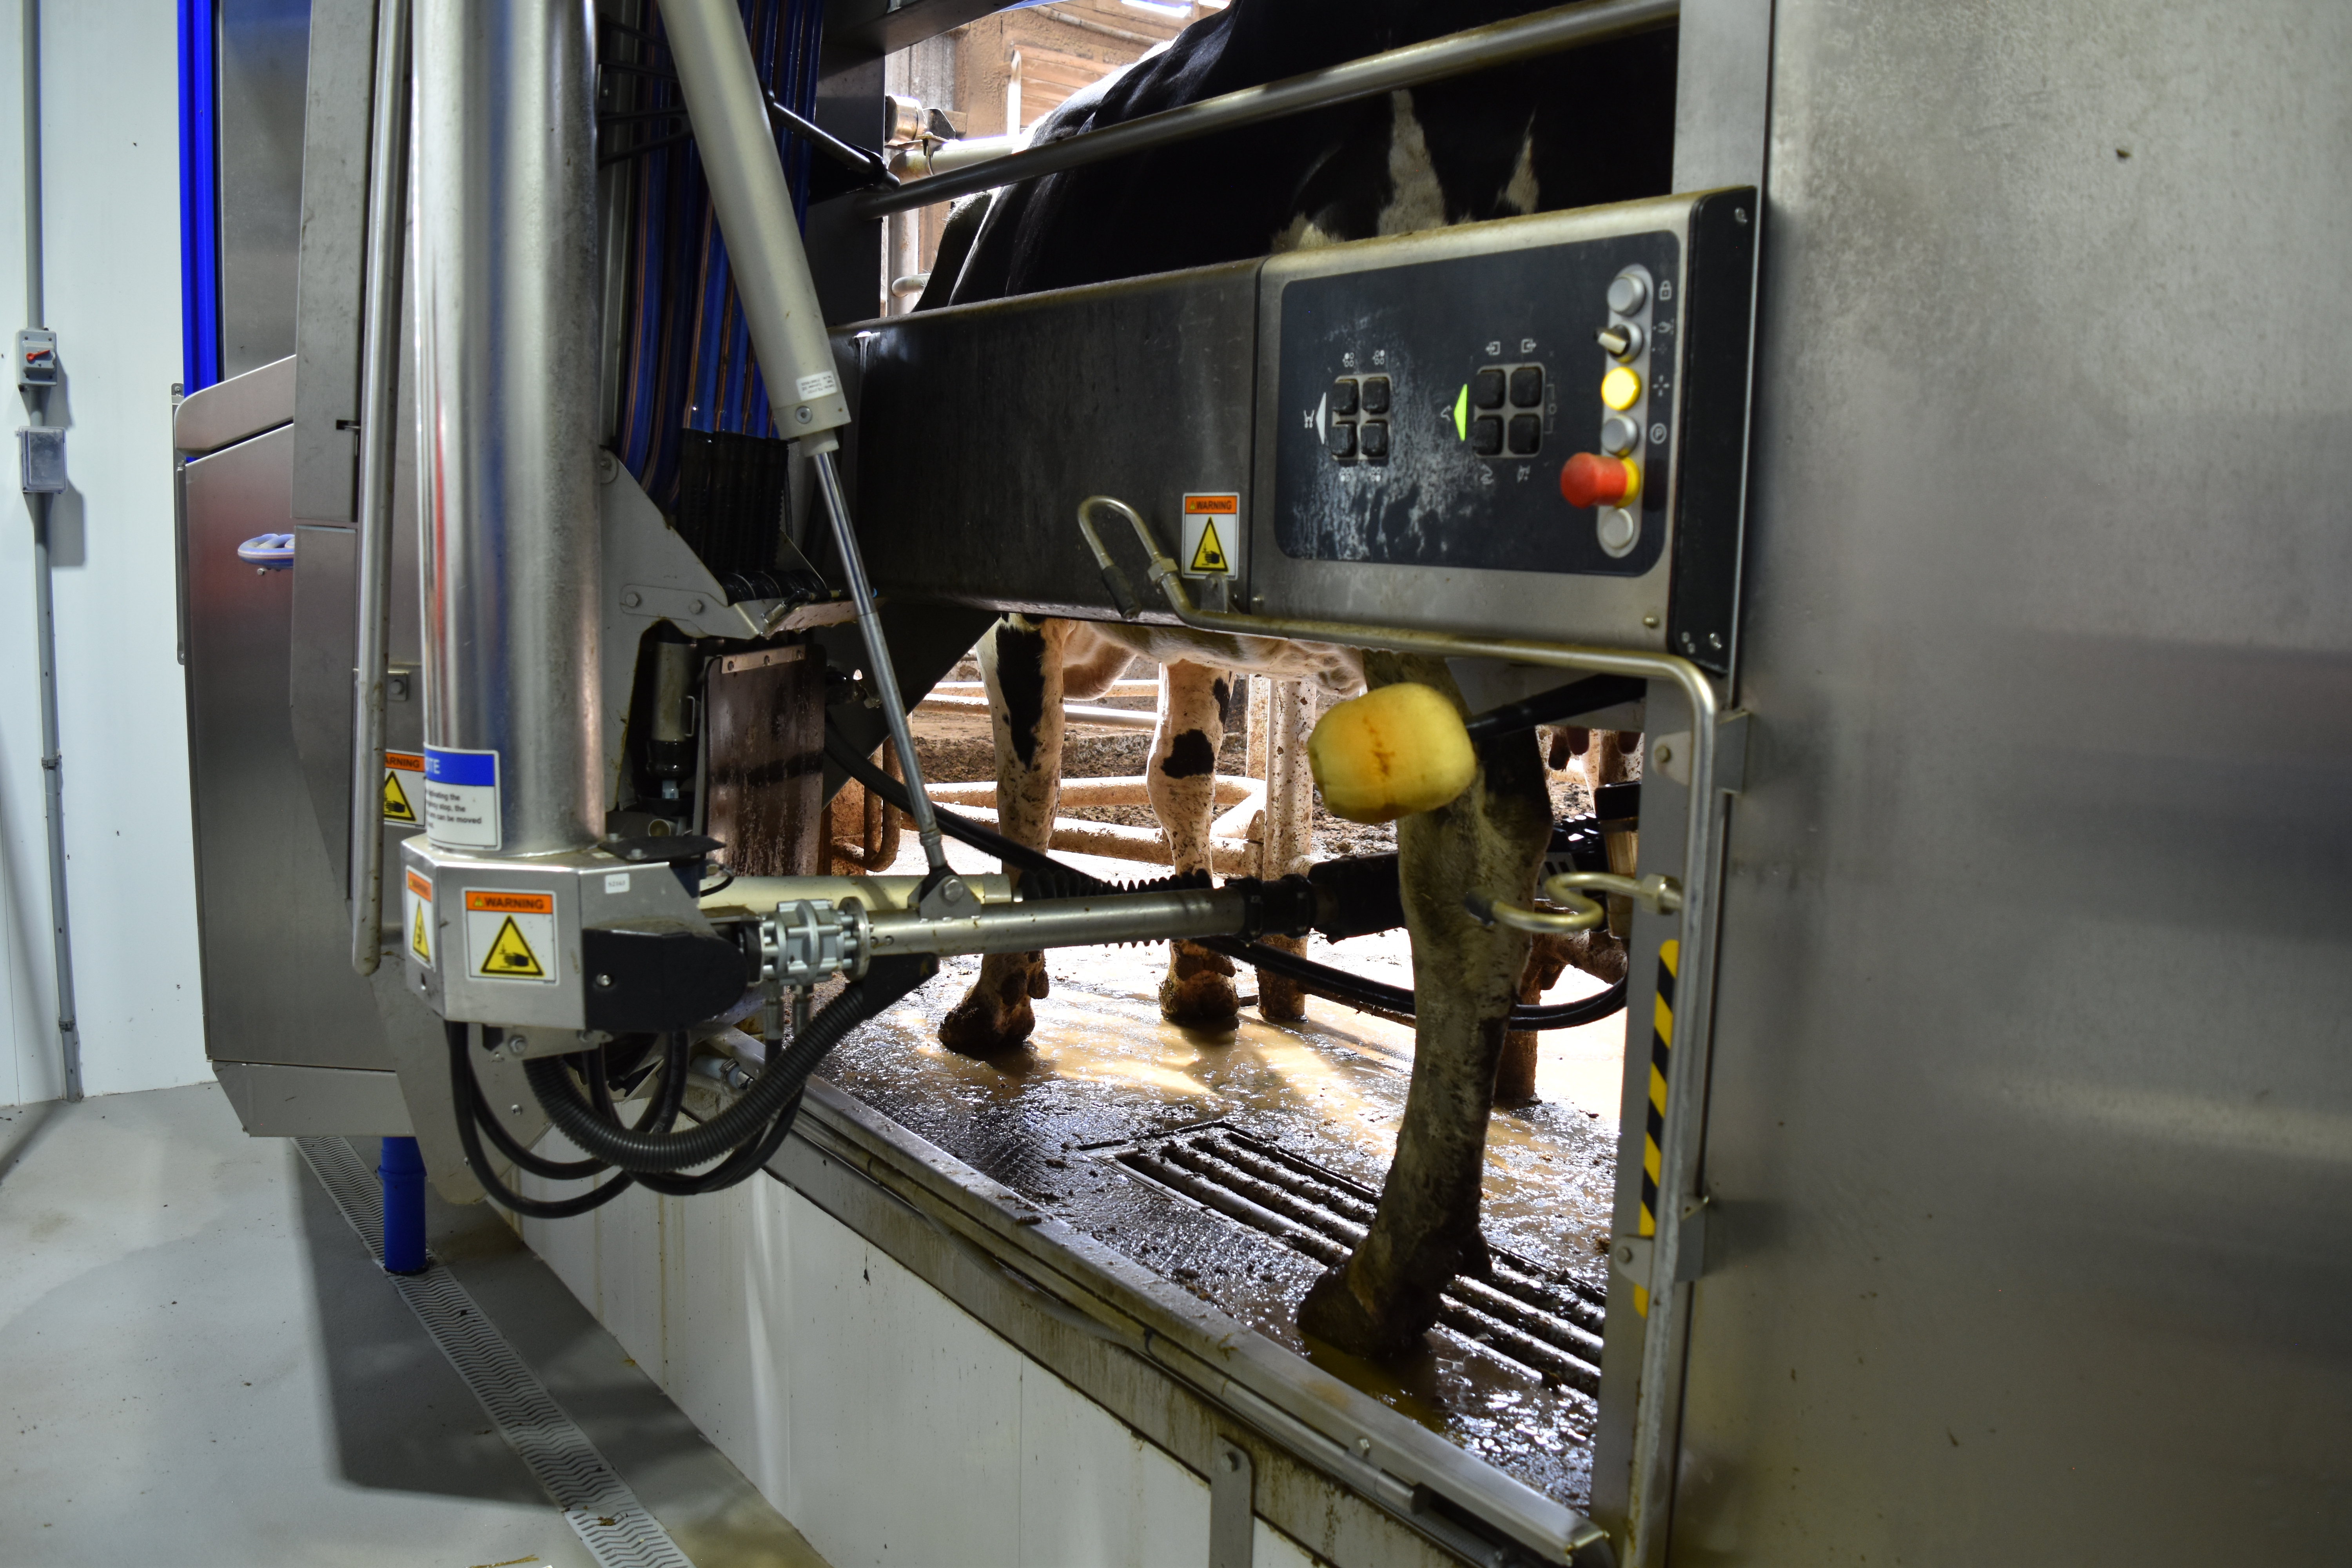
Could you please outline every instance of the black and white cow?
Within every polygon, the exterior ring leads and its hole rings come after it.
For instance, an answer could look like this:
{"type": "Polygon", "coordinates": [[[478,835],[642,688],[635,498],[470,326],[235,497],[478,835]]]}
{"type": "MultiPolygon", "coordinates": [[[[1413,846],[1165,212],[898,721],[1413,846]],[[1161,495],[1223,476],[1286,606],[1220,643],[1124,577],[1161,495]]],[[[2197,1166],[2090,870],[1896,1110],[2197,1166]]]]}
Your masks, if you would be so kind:
{"type": "MultiPolygon", "coordinates": [[[[1655,31],[1116,160],[1006,188],[954,221],[923,304],[963,303],[1343,241],[1656,195],[1669,189],[1675,52],[1674,34],[1655,31]]],[[[1455,1273],[1486,1267],[1477,1215],[1484,1142],[1510,1010],[1528,968],[1528,937],[1475,924],[1463,910],[1465,893],[1526,900],[1551,828],[1542,755],[1525,734],[1485,746],[1478,778],[1454,805],[1400,822],[1399,843],[1418,998],[1416,1063],[1398,1146],[1370,1233],[1348,1263],[1326,1273],[1299,1309],[1307,1331],[1360,1353],[1405,1349],[1434,1321],[1439,1291],[1455,1273]]],[[[1408,679],[1460,697],[1443,662],[1403,656],[1159,629],[1007,616],[982,640],[982,664],[995,715],[1002,826],[1010,836],[1043,847],[1058,788],[1062,699],[1099,694],[1138,652],[1162,663],[1166,682],[1150,766],[1153,798],[1182,869],[1206,868],[1213,763],[1229,715],[1234,669],[1317,679],[1334,694],[1408,679]]],[[[1066,102],[1037,132],[1045,142],[1535,10],[1509,0],[1236,0],[1152,56],[1066,102]]],[[[1024,1037],[1045,978],[1041,960],[993,958],[942,1030],[949,1044],[982,1055],[1024,1037]]],[[[1161,999],[1171,1017],[1232,1019],[1233,984],[1213,955],[1178,946],[1161,999]]]]}

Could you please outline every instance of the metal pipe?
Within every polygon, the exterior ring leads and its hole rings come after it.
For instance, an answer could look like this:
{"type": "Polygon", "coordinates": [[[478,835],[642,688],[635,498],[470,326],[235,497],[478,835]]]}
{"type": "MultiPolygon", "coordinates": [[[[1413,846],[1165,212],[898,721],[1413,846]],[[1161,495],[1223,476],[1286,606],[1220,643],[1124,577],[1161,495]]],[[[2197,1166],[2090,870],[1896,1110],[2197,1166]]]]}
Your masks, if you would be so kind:
{"type": "Polygon", "coordinates": [[[461,0],[424,0],[415,28],[415,236],[419,491],[425,510],[424,585],[427,833],[437,847],[511,857],[588,848],[600,839],[604,806],[598,752],[600,532],[596,492],[600,277],[596,222],[593,62],[586,6],[578,0],[514,0],[494,7],[461,0]]]}
{"type": "Polygon", "coordinates": [[[824,450],[814,455],[813,464],[831,522],[867,656],[870,689],[880,702],[892,742],[896,746],[927,867],[935,874],[947,872],[942,838],[935,811],[923,785],[907,712],[879,621],[875,596],[862,560],[840,484],[834,450],[824,450]]]}
{"type": "MultiPolygon", "coordinates": [[[[27,493],[34,539],[34,568],[44,801],[58,1049],[65,1100],[75,1102],[84,1098],[69,926],[55,647],[50,530],[52,495],[27,493]]],[[[45,271],[40,122],[38,0],[24,0],[21,45],[25,210],[26,327],[38,328],[46,323],[45,271]]],[[[28,426],[40,428],[46,417],[47,387],[26,388],[28,426]]]]}
{"type": "Polygon", "coordinates": [[[850,209],[856,217],[868,219],[1191,139],[1661,26],[1678,19],[1681,0],[1591,0],[1384,52],[1266,85],[1239,90],[1037,146],[956,172],[853,198],[850,209]]]}
{"type": "Polygon", "coordinates": [[[901,910],[877,910],[867,918],[865,940],[867,956],[977,954],[1028,952],[1057,947],[1186,939],[1245,933],[1253,915],[1251,892],[1236,887],[1116,894],[1096,899],[1062,899],[986,906],[969,915],[933,917],[901,910]]]}
{"type": "Polygon", "coordinates": [[[741,13],[733,0],[663,0],[662,16],[719,225],[734,262],[731,271],[770,398],[788,436],[809,436],[847,425],[851,416],[835,370],[825,323],[800,237],[798,220],[771,127],[768,102],[754,68],[741,13]]]}
{"type": "Polygon", "coordinates": [[[400,314],[407,202],[410,17],[408,0],[380,0],[372,117],[363,309],[359,490],[356,521],[358,567],[354,682],[354,720],[350,804],[351,953],[357,973],[373,974],[382,953],[383,811],[376,784],[383,772],[393,531],[391,514],[395,457],[400,314]]]}

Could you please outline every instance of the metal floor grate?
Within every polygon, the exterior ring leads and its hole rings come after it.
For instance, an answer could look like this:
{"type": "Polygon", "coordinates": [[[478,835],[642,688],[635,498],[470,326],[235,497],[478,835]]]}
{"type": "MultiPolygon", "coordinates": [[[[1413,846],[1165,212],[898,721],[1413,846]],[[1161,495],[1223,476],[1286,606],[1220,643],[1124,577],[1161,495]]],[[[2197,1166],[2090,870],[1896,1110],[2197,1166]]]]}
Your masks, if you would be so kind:
{"type": "MultiPolygon", "coordinates": [[[[505,1437],[560,1508],[601,1568],[694,1568],[688,1560],[446,1268],[436,1266],[417,1276],[390,1276],[402,1296],[505,1437]]],[[[375,1258],[382,1257],[381,1192],[376,1177],[342,1138],[306,1137],[294,1140],[303,1157],[375,1258]]]]}
{"type": "MultiPolygon", "coordinates": [[[[1379,1194],[1321,1166],[1219,1121],[1089,1152],[1171,1192],[1275,1239],[1327,1266],[1343,1261],[1367,1233],[1379,1194]]],[[[1555,1277],[1528,1260],[1490,1247],[1491,1268],[1486,1278],[1458,1277],[1441,1299],[1440,1322],[1465,1339],[1552,1382],[1597,1396],[1605,1296],[1598,1288],[1555,1277]]]]}

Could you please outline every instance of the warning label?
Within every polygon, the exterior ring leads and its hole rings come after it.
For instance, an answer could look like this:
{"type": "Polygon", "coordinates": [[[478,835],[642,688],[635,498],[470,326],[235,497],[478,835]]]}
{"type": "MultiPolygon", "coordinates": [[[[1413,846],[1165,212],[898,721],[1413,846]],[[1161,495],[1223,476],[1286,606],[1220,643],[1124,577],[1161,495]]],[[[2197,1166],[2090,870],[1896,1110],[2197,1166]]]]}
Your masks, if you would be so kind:
{"type": "Polygon", "coordinates": [[[1239,543],[1239,494],[1221,493],[1187,493],[1183,499],[1180,557],[1184,563],[1182,575],[1201,577],[1231,577],[1238,574],[1233,552],[1239,543]]]}
{"type": "Polygon", "coordinates": [[[421,754],[388,752],[384,753],[385,773],[382,789],[382,816],[383,821],[416,826],[421,822],[415,805],[422,797],[425,761],[421,754]]]}
{"type": "Polygon", "coordinates": [[[408,933],[408,950],[420,963],[429,968],[434,963],[433,886],[428,879],[414,869],[405,873],[404,925],[408,933]]]}
{"type": "Polygon", "coordinates": [[[464,751],[427,747],[424,761],[423,789],[426,832],[434,844],[451,847],[496,849],[501,843],[499,799],[499,756],[496,751],[464,751]]]}
{"type": "Polygon", "coordinates": [[[479,978],[552,983],[557,934],[555,900],[552,894],[476,889],[465,894],[465,925],[470,973],[479,978]]]}

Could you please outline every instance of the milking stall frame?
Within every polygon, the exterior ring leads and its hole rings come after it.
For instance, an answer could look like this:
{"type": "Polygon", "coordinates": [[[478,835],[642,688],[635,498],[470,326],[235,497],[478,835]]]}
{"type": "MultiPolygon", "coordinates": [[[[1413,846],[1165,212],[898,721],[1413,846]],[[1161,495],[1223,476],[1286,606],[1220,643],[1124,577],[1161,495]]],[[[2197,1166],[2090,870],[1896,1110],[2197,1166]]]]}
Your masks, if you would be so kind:
{"type": "Polygon", "coordinates": [[[207,1055],[251,1136],[412,1138],[444,1199],[493,1202],[702,1429],[833,1562],[1494,1563],[2328,1562],[2352,1525],[2352,1073],[2343,942],[2347,681],[2346,253],[2352,28],[2298,0],[2214,18],[2184,5],[1832,5],[1818,0],[1601,0],[1525,13],[1108,127],[888,174],[882,57],[998,9],[984,0],[311,0],[296,353],[189,395],[173,423],[207,1055]],[[1312,1259],[1362,1234],[1376,1194],[1241,1124],[1180,1125],[1090,1084],[1071,1114],[1101,1135],[1035,1149],[846,1046],[960,956],[1186,939],[1412,1019],[1415,997],[1267,942],[1402,925],[1396,857],[1116,886],[932,804],[908,712],[1005,613],[1318,643],[1444,662],[1481,739],[1573,721],[1645,736],[1638,868],[1557,839],[1538,906],[1471,898],[1482,921],[1587,930],[1615,903],[1625,976],[1573,1021],[1622,1013],[1625,1041],[1603,1257],[1539,1267],[1498,1246],[1496,1275],[1450,1287],[1444,1377],[1502,1345],[1531,1390],[1487,1431],[1372,1363],[1280,1335],[1087,1216],[1255,1226],[1312,1259]],[[1062,174],[1573,50],[1671,37],[1672,123],[1623,125],[1672,176],[1637,197],[877,316],[885,216],[1062,174]],[[923,849],[920,876],[826,876],[825,802],[849,782],[902,807],[923,849]],[[646,345],[721,321],[734,420],[669,429],[682,394],[646,345]],[[662,214],[697,213],[718,273],[662,272],[662,214]],[[654,185],[628,141],[694,145],[691,191],[654,185]],[[625,108],[625,87],[660,80],[676,102],[625,108]],[[957,837],[1007,874],[951,868],[957,837]]]}

